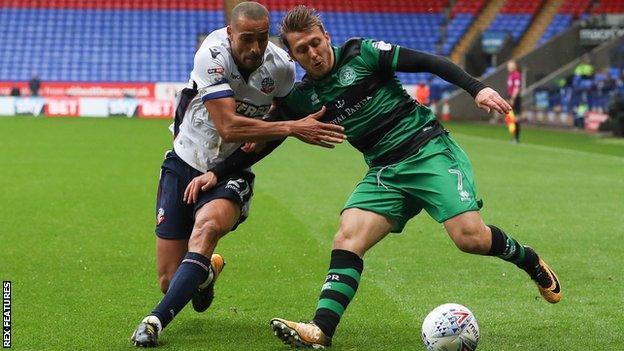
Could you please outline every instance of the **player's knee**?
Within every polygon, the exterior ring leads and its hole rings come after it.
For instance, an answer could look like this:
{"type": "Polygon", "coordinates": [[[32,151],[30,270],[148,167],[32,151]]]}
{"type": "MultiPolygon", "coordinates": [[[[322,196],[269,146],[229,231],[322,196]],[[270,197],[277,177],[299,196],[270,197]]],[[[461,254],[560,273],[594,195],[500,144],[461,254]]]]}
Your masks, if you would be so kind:
{"type": "Polygon", "coordinates": [[[216,243],[220,237],[220,236],[224,234],[224,228],[216,221],[212,219],[197,219],[195,225],[195,227],[189,241],[189,246],[197,246],[204,247],[209,246],[216,243]]]}
{"type": "Polygon", "coordinates": [[[334,237],[333,244],[333,249],[340,249],[349,251],[357,253],[359,255],[363,255],[366,251],[362,242],[357,236],[357,232],[348,227],[341,227],[334,237]]]}
{"type": "Polygon", "coordinates": [[[486,231],[486,227],[476,224],[470,224],[461,227],[449,233],[453,239],[454,243],[461,251],[469,253],[481,253],[486,252],[489,248],[487,244],[486,231]]]}
{"type": "Polygon", "coordinates": [[[345,245],[346,244],[353,242],[355,239],[355,230],[349,226],[347,226],[343,224],[342,223],[338,231],[334,237],[334,247],[341,247],[345,245]]]}

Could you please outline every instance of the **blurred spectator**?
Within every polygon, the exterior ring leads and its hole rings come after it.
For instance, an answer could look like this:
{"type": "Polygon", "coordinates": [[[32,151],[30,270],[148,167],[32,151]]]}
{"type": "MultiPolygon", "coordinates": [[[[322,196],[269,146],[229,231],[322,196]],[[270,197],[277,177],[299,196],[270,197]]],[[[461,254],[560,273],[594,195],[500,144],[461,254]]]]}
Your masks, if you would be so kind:
{"type": "Polygon", "coordinates": [[[586,53],[581,59],[581,61],[576,67],[574,71],[574,75],[578,77],[580,77],[584,79],[590,79],[593,77],[594,73],[594,68],[591,62],[589,57],[586,53]]]}
{"type": "Polygon", "coordinates": [[[616,89],[616,82],[610,74],[608,66],[604,68],[595,74],[593,83],[596,89],[596,100],[591,108],[603,112],[603,106],[608,106],[608,100],[610,92],[616,89]]]}
{"type": "Polygon", "coordinates": [[[37,75],[33,75],[30,81],[29,82],[29,87],[31,94],[31,96],[39,96],[40,83],[41,83],[37,75]]]}
{"type": "Polygon", "coordinates": [[[10,96],[17,97],[19,97],[21,94],[20,89],[17,87],[12,87],[10,90],[10,96]]]}
{"type": "Polygon", "coordinates": [[[608,109],[609,118],[608,123],[611,127],[609,129],[613,132],[615,136],[624,137],[624,93],[618,92],[612,98],[609,104],[608,109]]]}
{"type": "Polygon", "coordinates": [[[574,110],[574,126],[579,129],[583,129],[584,127],[584,120],[589,108],[588,104],[584,102],[581,102],[574,110]]]}
{"type": "Polygon", "coordinates": [[[520,123],[522,111],[522,104],[520,92],[521,92],[521,74],[518,68],[517,64],[514,60],[510,60],[507,64],[508,75],[507,78],[507,92],[509,104],[512,106],[513,113],[506,117],[505,119],[508,124],[513,121],[514,126],[509,128],[509,130],[512,135],[512,140],[517,143],[520,137],[520,123]]]}
{"type": "Polygon", "coordinates": [[[430,103],[430,90],[429,86],[422,81],[420,81],[417,85],[415,89],[415,95],[416,99],[420,104],[425,105],[429,105],[430,103]]]}

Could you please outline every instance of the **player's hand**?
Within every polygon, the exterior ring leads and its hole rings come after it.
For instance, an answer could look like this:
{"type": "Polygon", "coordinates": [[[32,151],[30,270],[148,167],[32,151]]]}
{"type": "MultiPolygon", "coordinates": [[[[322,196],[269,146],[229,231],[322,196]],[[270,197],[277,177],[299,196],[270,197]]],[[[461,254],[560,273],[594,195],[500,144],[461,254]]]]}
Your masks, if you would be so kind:
{"type": "Polygon", "coordinates": [[[210,189],[216,185],[218,180],[216,175],[212,172],[208,172],[203,174],[192,179],[190,183],[187,186],[184,193],[183,200],[185,203],[190,204],[194,203],[198,200],[200,191],[206,191],[210,189]]]}
{"type": "Polygon", "coordinates": [[[487,87],[479,91],[479,92],[475,98],[475,101],[478,107],[481,108],[489,113],[492,109],[502,114],[508,113],[512,109],[508,102],[503,99],[494,89],[487,87]]]}
{"type": "Polygon", "coordinates": [[[263,150],[266,145],[265,143],[255,142],[246,142],[241,148],[244,152],[248,153],[255,152],[253,153],[258,153],[263,150]]]}
{"type": "Polygon", "coordinates": [[[311,114],[304,118],[296,121],[291,121],[291,136],[293,136],[304,142],[328,148],[333,148],[337,144],[342,143],[346,138],[343,127],[339,125],[319,122],[318,119],[322,117],[326,110],[325,105],[318,112],[311,114]]]}

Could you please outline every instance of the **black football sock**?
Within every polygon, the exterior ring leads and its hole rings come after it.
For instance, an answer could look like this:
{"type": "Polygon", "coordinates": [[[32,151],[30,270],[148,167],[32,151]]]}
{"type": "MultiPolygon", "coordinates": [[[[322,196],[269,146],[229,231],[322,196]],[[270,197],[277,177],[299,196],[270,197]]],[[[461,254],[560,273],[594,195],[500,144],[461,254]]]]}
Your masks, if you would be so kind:
{"type": "Polygon", "coordinates": [[[198,253],[188,252],[175,273],[170,283],[168,291],[158,305],[154,309],[151,314],[159,318],[162,324],[163,330],[191,299],[193,294],[197,289],[200,284],[206,280],[211,269],[210,259],[198,253]]]}
{"type": "Polygon", "coordinates": [[[363,261],[357,254],[344,250],[336,249],[332,250],[329,271],[323,286],[313,321],[323,332],[328,337],[332,337],[340,320],[348,305],[353,298],[357,290],[363,269],[363,261]]]}
{"type": "Polygon", "coordinates": [[[513,263],[525,271],[532,276],[535,272],[535,268],[538,264],[539,259],[537,254],[533,250],[526,248],[515,240],[507,235],[500,229],[493,225],[488,225],[492,233],[492,243],[488,255],[492,256],[496,256],[506,261],[513,263]]]}

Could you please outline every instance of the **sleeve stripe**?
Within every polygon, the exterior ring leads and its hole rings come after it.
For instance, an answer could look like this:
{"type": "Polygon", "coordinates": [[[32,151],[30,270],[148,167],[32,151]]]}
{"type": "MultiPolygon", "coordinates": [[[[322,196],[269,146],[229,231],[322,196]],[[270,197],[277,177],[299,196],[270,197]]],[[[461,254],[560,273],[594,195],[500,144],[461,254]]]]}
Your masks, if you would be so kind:
{"type": "Polygon", "coordinates": [[[233,91],[228,89],[229,90],[223,90],[212,93],[207,94],[202,96],[202,102],[205,102],[209,100],[216,99],[233,96],[234,92],[233,91]]]}
{"type": "Polygon", "coordinates": [[[398,64],[398,59],[400,48],[399,44],[393,47],[393,56],[391,65],[392,71],[396,71],[398,64]]]}
{"type": "Polygon", "coordinates": [[[223,83],[217,85],[209,86],[199,89],[200,94],[203,96],[214,93],[219,91],[232,90],[229,84],[227,83],[223,83]]]}
{"type": "Polygon", "coordinates": [[[222,78],[220,79],[214,83],[208,86],[211,87],[221,85],[227,83],[227,80],[224,78],[222,78]]]}

